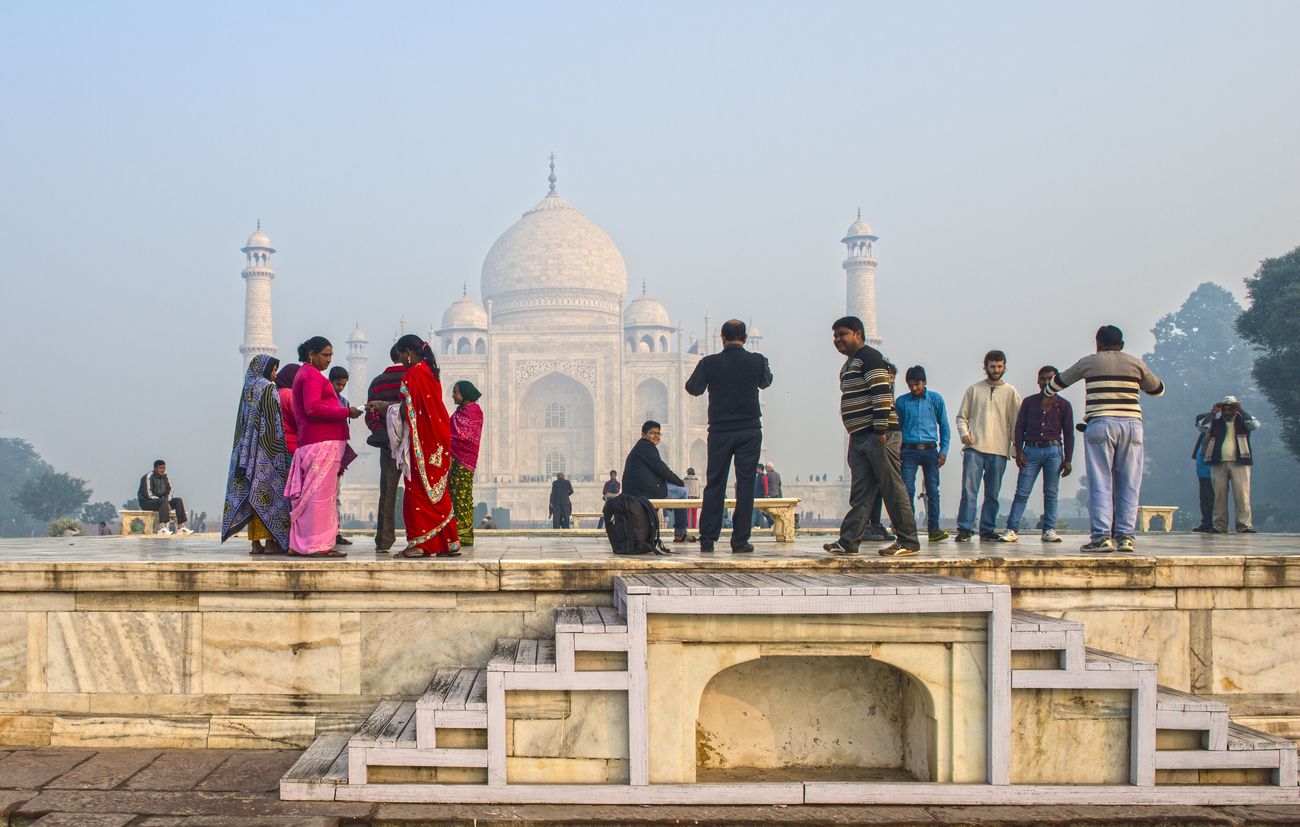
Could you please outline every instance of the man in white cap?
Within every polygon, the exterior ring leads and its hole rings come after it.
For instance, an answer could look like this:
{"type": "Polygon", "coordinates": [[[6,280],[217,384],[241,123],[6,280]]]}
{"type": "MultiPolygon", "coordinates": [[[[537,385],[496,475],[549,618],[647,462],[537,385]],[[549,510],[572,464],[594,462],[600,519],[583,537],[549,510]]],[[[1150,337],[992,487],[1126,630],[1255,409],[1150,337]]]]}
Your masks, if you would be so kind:
{"type": "Polygon", "coordinates": [[[1250,498],[1250,477],[1252,461],[1250,433],[1259,427],[1261,421],[1244,411],[1236,397],[1229,394],[1207,414],[1198,418],[1198,426],[1206,435],[1203,447],[1205,460],[1210,464],[1215,497],[1213,525],[1214,533],[1228,534],[1229,486],[1234,503],[1236,531],[1241,534],[1254,534],[1250,498]]]}

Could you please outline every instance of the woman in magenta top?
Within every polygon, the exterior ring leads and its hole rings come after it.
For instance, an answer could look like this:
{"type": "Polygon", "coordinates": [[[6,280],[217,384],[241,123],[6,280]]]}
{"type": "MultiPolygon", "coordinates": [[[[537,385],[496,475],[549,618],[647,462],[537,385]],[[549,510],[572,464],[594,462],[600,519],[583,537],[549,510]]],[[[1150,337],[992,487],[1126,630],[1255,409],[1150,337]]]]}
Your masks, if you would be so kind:
{"type": "Polygon", "coordinates": [[[354,407],[344,407],[324,372],[332,359],[332,345],[325,337],[315,336],[299,346],[299,358],[303,363],[292,383],[292,405],[296,421],[297,446],[290,469],[285,493],[291,503],[290,553],[302,556],[342,557],[346,554],[333,550],[339,527],[336,500],[344,453],[348,437],[348,419],[360,416],[362,411],[354,407]]]}
{"type": "Polygon", "coordinates": [[[452,396],[458,407],[450,418],[450,449],[452,460],[450,475],[450,485],[461,545],[472,545],[474,541],[474,502],[473,483],[483,425],[483,412],[477,401],[481,396],[480,392],[469,380],[460,380],[453,385],[452,396]]]}
{"type": "Polygon", "coordinates": [[[297,447],[297,431],[296,418],[294,414],[292,388],[294,380],[301,366],[297,364],[289,364],[278,371],[276,378],[276,385],[281,411],[287,452],[292,455],[297,447]]]}

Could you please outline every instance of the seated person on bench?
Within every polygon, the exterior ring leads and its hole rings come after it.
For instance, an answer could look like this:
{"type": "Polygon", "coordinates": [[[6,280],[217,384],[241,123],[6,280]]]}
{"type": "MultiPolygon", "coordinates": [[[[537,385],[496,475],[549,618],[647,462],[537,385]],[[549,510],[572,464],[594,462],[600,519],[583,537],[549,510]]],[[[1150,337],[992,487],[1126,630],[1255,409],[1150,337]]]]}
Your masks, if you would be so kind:
{"type": "MultiPolygon", "coordinates": [[[[661,423],[650,420],[643,423],[641,439],[633,446],[626,460],[623,475],[623,493],[649,499],[686,498],[686,490],[683,480],[669,469],[661,457],[657,447],[661,439],[661,423]]],[[[694,542],[697,538],[687,537],[687,509],[674,509],[674,542],[694,542]]]]}
{"type": "Polygon", "coordinates": [[[169,535],[173,533],[171,523],[174,517],[178,527],[175,531],[180,534],[189,534],[193,533],[185,524],[187,519],[182,500],[173,496],[172,486],[166,473],[166,465],[164,460],[155,460],[152,472],[146,474],[141,478],[138,493],[138,501],[141,509],[158,512],[158,534],[169,535]]]}

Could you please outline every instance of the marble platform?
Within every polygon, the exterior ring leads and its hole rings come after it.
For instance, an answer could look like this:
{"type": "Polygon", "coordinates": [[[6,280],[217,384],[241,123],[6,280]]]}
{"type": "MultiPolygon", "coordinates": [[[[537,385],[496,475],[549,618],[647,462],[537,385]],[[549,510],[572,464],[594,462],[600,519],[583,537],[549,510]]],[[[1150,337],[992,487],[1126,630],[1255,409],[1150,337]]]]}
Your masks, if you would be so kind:
{"type": "Polygon", "coordinates": [[[305,747],[322,733],[352,731],[384,696],[420,693],[435,665],[484,663],[497,638],[549,635],[556,606],[606,605],[615,574],[712,571],[907,572],[942,574],[1011,586],[1013,607],[1087,622],[1089,645],[1159,662],[1159,683],[1230,703],[1236,721],[1275,735],[1300,736],[1300,535],[1208,536],[1181,534],[1142,535],[1137,555],[1086,555],[1078,551],[1081,534],[1046,547],[1034,535],[1014,544],[927,544],[919,556],[898,560],[878,557],[870,544],[858,558],[833,558],[820,551],[824,536],[801,536],[793,545],[759,537],[754,555],[700,554],[696,545],[680,545],[674,557],[615,558],[600,537],[482,534],[475,548],[460,559],[407,561],[376,554],[360,536],[345,560],[250,558],[243,542],[220,543],[209,537],[0,540],[0,746],[305,747]]]}

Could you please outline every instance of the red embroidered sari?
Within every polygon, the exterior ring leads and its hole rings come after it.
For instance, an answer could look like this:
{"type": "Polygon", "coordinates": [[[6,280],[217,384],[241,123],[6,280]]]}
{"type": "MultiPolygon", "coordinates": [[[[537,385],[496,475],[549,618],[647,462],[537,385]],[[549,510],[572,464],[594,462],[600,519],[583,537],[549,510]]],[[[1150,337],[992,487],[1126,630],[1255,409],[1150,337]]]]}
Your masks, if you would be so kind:
{"type": "Polygon", "coordinates": [[[403,516],[409,544],[420,548],[426,555],[459,550],[459,541],[448,477],[452,461],[450,446],[450,419],[444,403],[441,385],[428,364],[420,362],[407,371],[400,389],[410,438],[408,460],[411,476],[406,482],[403,503],[403,516]]]}

